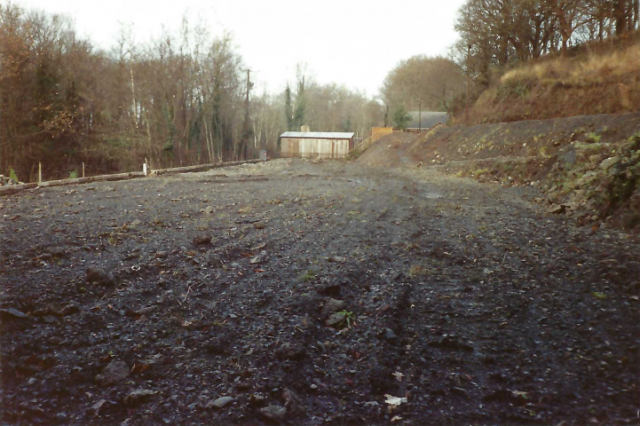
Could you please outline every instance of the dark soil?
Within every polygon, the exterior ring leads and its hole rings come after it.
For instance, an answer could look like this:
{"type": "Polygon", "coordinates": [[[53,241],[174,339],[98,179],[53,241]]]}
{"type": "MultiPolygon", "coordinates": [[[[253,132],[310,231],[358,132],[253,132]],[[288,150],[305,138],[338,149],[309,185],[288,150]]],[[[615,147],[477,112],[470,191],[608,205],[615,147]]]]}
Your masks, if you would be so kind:
{"type": "Polygon", "coordinates": [[[430,170],[385,170],[354,164],[281,161],[171,177],[36,190],[0,199],[1,424],[14,425],[179,425],[212,424],[369,425],[382,424],[515,425],[638,424],[640,359],[639,248],[638,238],[611,231],[577,228],[559,216],[549,216],[508,189],[440,175],[430,170]],[[388,404],[386,395],[403,398],[388,404]]]}

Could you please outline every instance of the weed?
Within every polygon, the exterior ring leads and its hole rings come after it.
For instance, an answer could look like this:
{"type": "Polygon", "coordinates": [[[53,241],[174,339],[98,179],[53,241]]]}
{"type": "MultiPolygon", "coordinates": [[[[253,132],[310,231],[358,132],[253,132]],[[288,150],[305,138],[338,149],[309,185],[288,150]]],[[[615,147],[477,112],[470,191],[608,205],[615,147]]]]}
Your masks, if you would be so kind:
{"type": "Polygon", "coordinates": [[[308,282],[315,280],[316,276],[316,272],[311,269],[310,269],[307,271],[300,277],[303,281],[308,282]]]}
{"type": "Polygon", "coordinates": [[[601,136],[593,132],[591,132],[586,135],[586,140],[587,142],[596,143],[600,142],[601,138],[601,136]]]}
{"type": "Polygon", "coordinates": [[[351,328],[351,323],[354,322],[355,322],[355,315],[352,311],[348,311],[344,310],[337,313],[343,315],[345,319],[347,322],[347,327],[350,328],[351,328]]]}
{"type": "Polygon", "coordinates": [[[9,178],[12,180],[16,183],[20,182],[16,174],[14,169],[10,167],[9,178]]]}
{"type": "Polygon", "coordinates": [[[69,173],[69,179],[74,179],[78,178],[79,174],[78,175],[78,170],[74,170],[69,173]]]}
{"type": "Polygon", "coordinates": [[[640,143],[640,132],[635,133],[635,134],[628,138],[626,142],[631,144],[632,143],[640,143]]]}

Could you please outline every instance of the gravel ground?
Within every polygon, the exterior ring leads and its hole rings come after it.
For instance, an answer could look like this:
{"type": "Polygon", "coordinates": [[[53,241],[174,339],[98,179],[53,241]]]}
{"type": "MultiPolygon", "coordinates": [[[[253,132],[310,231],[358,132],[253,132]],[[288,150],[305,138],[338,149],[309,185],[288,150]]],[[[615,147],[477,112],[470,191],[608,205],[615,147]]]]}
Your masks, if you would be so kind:
{"type": "Polygon", "coordinates": [[[176,176],[38,190],[0,199],[0,401],[2,425],[188,425],[205,424],[376,425],[381,424],[514,425],[639,424],[640,388],[639,241],[612,230],[577,228],[561,218],[549,216],[511,190],[438,174],[432,170],[383,169],[350,163],[277,160],[272,162],[176,176]]]}

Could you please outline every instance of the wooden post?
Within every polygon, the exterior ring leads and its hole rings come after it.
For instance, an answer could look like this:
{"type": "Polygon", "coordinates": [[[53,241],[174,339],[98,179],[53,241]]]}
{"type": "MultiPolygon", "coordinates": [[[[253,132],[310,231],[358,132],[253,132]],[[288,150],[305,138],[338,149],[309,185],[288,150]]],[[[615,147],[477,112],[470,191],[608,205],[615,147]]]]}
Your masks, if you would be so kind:
{"type": "Polygon", "coordinates": [[[39,162],[38,177],[38,183],[41,183],[42,181],[42,169],[41,162],[39,162]]]}
{"type": "Polygon", "coordinates": [[[85,175],[85,164],[86,163],[82,162],[82,176],[84,179],[85,175]]]}

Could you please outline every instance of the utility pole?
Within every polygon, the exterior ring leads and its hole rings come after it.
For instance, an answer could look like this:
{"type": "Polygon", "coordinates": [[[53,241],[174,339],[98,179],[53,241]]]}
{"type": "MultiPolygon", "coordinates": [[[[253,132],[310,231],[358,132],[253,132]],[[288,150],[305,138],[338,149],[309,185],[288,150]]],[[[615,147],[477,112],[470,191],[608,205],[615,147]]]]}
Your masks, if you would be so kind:
{"type": "Polygon", "coordinates": [[[466,93],[465,114],[465,124],[469,126],[469,117],[468,113],[469,105],[469,83],[470,73],[469,62],[471,46],[469,43],[468,48],[466,64],[466,74],[467,72],[466,81],[466,93]]]}
{"type": "Polygon", "coordinates": [[[247,153],[248,141],[250,134],[250,119],[249,108],[250,104],[249,102],[250,90],[254,84],[250,80],[250,74],[251,70],[247,69],[247,83],[245,102],[245,115],[244,119],[242,141],[238,151],[238,160],[247,158],[247,153]]]}

